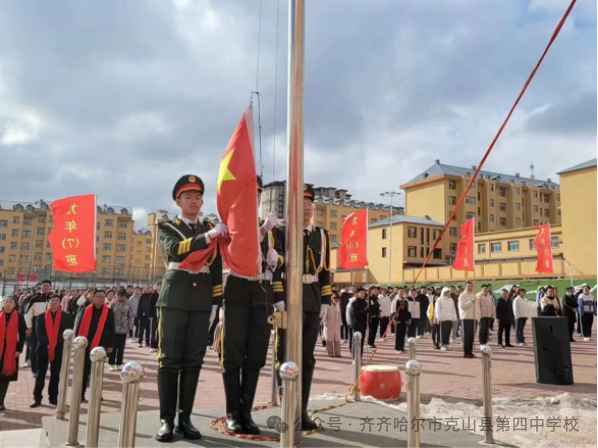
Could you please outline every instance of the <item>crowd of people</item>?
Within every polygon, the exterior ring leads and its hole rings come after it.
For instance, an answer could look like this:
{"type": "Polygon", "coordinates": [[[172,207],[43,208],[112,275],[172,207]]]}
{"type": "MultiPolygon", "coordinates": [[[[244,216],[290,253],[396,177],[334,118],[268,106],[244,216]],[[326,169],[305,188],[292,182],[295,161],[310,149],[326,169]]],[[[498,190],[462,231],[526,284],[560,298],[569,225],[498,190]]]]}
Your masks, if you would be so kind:
{"type": "MultiPolygon", "coordinates": [[[[527,290],[517,285],[501,289],[499,294],[494,293],[491,284],[482,284],[476,294],[473,282],[467,282],[462,286],[408,288],[404,287],[384,288],[371,285],[368,289],[351,286],[333,290],[331,309],[322,324],[322,342],[330,357],[341,357],[341,343],[348,344],[353,357],[353,333],[359,332],[363,335],[361,350],[362,355],[366,340],[370,348],[376,348],[376,340],[383,341],[390,334],[394,334],[395,352],[404,353],[406,338],[431,338],[434,348],[441,351],[447,351],[457,338],[461,338],[464,358],[476,358],[473,352],[476,336],[480,345],[488,344],[496,327],[496,343],[501,348],[513,347],[511,335],[512,331],[516,345],[526,345],[525,330],[532,308],[527,298],[527,290]]],[[[576,323],[578,333],[583,336],[584,341],[590,341],[593,322],[596,311],[596,300],[591,293],[589,285],[584,285],[577,293],[573,287],[567,288],[565,296],[561,299],[556,288],[552,286],[541,287],[537,292],[537,316],[564,316],[568,318],[570,342],[577,342],[573,338],[576,323]]]]}
{"type": "MultiPolygon", "coordinates": [[[[406,338],[431,338],[435,350],[446,351],[460,337],[464,358],[475,358],[473,352],[476,335],[480,345],[489,343],[497,325],[496,343],[503,348],[511,347],[511,331],[517,345],[526,345],[524,331],[534,303],[527,300],[527,291],[517,285],[494,294],[491,284],[482,284],[479,292],[474,292],[474,283],[468,282],[461,286],[407,288],[403,287],[383,288],[374,285],[367,288],[350,286],[333,288],[331,307],[322,320],[320,337],[329,357],[342,357],[342,345],[347,343],[354,358],[353,333],[361,332],[361,354],[366,341],[369,347],[375,348],[377,342],[393,336],[395,352],[404,353],[406,338]]],[[[36,379],[31,407],[41,406],[49,366],[48,403],[55,406],[57,402],[64,329],[75,329],[75,334],[85,336],[89,339],[88,351],[100,345],[107,350],[110,371],[118,370],[124,365],[126,341],[156,352],[158,347],[157,306],[161,286],[97,288],[93,290],[53,290],[51,282],[46,280],[34,288],[23,290],[3,299],[0,322],[0,411],[4,409],[4,400],[9,383],[18,379],[18,356],[25,350],[25,363],[36,379]]],[[[565,295],[560,299],[554,286],[541,287],[536,294],[537,315],[545,316],[564,316],[568,319],[570,342],[577,342],[573,337],[576,330],[585,341],[590,341],[593,323],[597,307],[589,286],[585,285],[576,292],[574,288],[567,288],[565,295]]],[[[210,330],[209,344],[218,354],[221,348],[222,309],[210,330]]],[[[82,397],[84,402],[91,367],[90,356],[86,356],[82,397]]]]}

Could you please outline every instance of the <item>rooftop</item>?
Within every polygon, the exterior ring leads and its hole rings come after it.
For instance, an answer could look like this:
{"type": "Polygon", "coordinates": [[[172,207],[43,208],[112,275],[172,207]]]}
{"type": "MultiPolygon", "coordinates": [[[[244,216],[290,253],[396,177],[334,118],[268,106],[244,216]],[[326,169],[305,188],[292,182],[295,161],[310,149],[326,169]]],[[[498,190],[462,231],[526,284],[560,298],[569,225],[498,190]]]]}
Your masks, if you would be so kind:
{"type": "Polygon", "coordinates": [[[592,159],[574,166],[566,169],[557,173],[559,175],[573,172],[597,166],[597,158],[593,158],[595,159],[592,159]]]}
{"type": "Polygon", "coordinates": [[[385,219],[369,225],[369,229],[380,227],[390,226],[391,220],[393,225],[402,223],[423,225],[427,225],[443,227],[445,224],[433,220],[427,216],[423,217],[419,217],[404,215],[394,215],[389,219],[385,219]]]}
{"type": "MultiPolygon", "coordinates": [[[[468,175],[472,176],[477,169],[476,165],[468,168],[450,165],[440,163],[440,160],[436,160],[435,164],[405,184],[406,185],[431,177],[443,175],[449,175],[461,177],[468,175]]],[[[503,183],[511,183],[512,180],[515,184],[525,184],[530,186],[543,187],[548,188],[553,187],[557,189],[561,187],[556,183],[552,182],[550,178],[543,180],[539,179],[522,177],[517,173],[512,175],[482,170],[478,174],[485,179],[490,179],[499,181],[503,183]]]]}
{"type": "MultiPolygon", "coordinates": [[[[0,210],[21,211],[49,210],[52,201],[47,201],[41,200],[34,202],[0,200],[0,210]]],[[[133,211],[132,207],[109,205],[104,204],[97,206],[97,212],[101,214],[109,214],[132,215],[133,211]]]]}

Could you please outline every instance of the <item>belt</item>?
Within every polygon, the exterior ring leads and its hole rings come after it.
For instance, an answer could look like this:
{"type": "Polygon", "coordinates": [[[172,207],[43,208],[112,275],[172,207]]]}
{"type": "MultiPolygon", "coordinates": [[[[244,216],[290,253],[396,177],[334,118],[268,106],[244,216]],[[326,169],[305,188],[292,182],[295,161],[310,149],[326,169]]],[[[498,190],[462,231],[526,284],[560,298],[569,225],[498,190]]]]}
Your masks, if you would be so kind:
{"type": "Polygon", "coordinates": [[[181,269],[180,266],[181,263],[175,262],[170,262],[168,266],[168,270],[175,270],[187,272],[192,274],[196,274],[200,273],[205,274],[209,274],[210,272],[210,268],[206,265],[205,265],[198,271],[192,271],[185,269],[181,269]]]}
{"type": "MultiPolygon", "coordinates": [[[[304,274],[302,277],[302,283],[307,284],[311,284],[316,283],[319,281],[318,274],[310,275],[312,274],[304,274]]],[[[282,272],[281,278],[286,281],[286,274],[282,272]]]]}
{"type": "Polygon", "coordinates": [[[267,270],[258,276],[252,277],[244,276],[239,274],[235,272],[231,269],[228,274],[238,278],[245,279],[251,281],[257,282],[258,281],[265,281],[272,280],[272,272],[268,270],[267,270]]]}

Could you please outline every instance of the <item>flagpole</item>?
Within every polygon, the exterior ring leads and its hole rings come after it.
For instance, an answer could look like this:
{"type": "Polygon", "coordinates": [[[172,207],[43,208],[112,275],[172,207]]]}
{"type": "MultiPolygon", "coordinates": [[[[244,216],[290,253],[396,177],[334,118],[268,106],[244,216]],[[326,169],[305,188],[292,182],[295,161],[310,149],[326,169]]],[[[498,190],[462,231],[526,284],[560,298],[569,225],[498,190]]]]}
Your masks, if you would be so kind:
{"type": "Polygon", "coordinates": [[[287,135],[288,157],[287,186],[286,190],[287,220],[286,232],[287,252],[286,272],[288,296],[288,324],[286,332],[286,362],[294,362],[298,367],[299,374],[296,381],[289,381],[286,390],[287,396],[283,402],[281,418],[294,433],[294,446],[301,443],[301,426],[296,423],[301,414],[302,354],[302,333],[303,311],[302,301],[303,285],[302,281],[303,265],[303,192],[304,178],[303,174],[304,156],[304,109],[303,105],[304,91],[304,66],[305,0],[289,0],[288,73],[287,135]]]}

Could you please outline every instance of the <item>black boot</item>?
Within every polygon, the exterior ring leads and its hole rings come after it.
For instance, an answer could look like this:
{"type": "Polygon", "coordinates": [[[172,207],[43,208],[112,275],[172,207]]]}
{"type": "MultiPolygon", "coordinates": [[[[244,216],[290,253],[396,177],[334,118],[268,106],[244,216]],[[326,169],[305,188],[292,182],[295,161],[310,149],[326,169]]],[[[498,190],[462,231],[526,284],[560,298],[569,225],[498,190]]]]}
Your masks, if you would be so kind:
{"type": "Polygon", "coordinates": [[[241,423],[240,404],[240,380],[239,371],[237,370],[230,372],[226,372],[222,374],[223,378],[226,402],[226,414],[227,418],[225,423],[226,431],[239,434],[243,432],[243,428],[241,423]]]}
{"type": "Polygon", "coordinates": [[[251,414],[255,395],[259,379],[260,370],[252,370],[243,368],[242,372],[241,395],[241,413],[243,433],[254,435],[260,434],[260,430],[253,420],[251,414]]]}
{"type": "Polygon", "coordinates": [[[182,436],[186,439],[194,440],[201,439],[201,433],[193,425],[190,418],[193,408],[200,373],[199,370],[195,370],[191,371],[187,370],[183,370],[180,375],[178,424],[175,428],[175,433],[182,436]]]}
{"type": "Polygon", "coordinates": [[[7,391],[9,386],[9,382],[0,380],[0,411],[4,411],[5,409],[4,402],[7,391]]]}
{"type": "Polygon", "coordinates": [[[173,438],[174,422],[176,411],[177,400],[178,380],[178,374],[174,373],[159,373],[157,377],[159,399],[160,405],[160,416],[161,426],[156,434],[155,439],[160,442],[172,442],[173,438]]]}
{"type": "Polygon", "coordinates": [[[309,416],[307,409],[310,395],[311,385],[314,373],[313,369],[304,368],[302,371],[302,409],[301,422],[303,431],[310,431],[319,429],[319,427],[309,416]]]}

